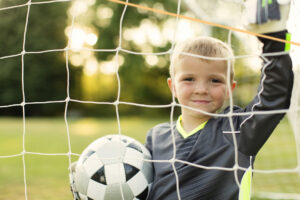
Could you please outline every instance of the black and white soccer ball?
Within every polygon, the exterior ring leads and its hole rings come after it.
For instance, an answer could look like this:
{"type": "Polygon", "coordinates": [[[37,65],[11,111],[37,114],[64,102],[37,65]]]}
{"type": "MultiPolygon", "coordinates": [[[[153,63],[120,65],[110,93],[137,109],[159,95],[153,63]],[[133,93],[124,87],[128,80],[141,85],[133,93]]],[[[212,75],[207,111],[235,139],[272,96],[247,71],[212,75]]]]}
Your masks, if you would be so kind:
{"type": "Polygon", "coordinates": [[[144,160],[151,160],[151,155],[147,149],[139,142],[129,137],[121,135],[107,135],[96,140],[85,149],[77,162],[72,164],[70,172],[70,177],[71,189],[76,200],[145,200],[148,196],[153,179],[153,170],[152,163],[144,160]]]}

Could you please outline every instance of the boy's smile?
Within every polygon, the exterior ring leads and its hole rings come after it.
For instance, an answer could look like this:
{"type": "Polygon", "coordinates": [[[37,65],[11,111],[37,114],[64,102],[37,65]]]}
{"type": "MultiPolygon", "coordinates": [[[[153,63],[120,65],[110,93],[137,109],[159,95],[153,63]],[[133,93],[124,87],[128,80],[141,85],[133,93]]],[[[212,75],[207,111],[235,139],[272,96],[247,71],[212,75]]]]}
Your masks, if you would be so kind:
{"type": "MultiPolygon", "coordinates": [[[[223,105],[223,104],[228,97],[227,80],[227,63],[224,61],[207,61],[202,59],[190,57],[184,57],[176,66],[174,75],[173,79],[168,79],[168,83],[173,92],[175,96],[178,100],[180,104],[188,106],[202,110],[211,113],[216,113],[223,105]]],[[[209,119],[210,117],[199,112],[190,110],[186,108],[182,108],[182,115],[187,117],[192,116],[198,118],[205,118],[209,119]]],[[[235,87],[235,83],[233,82],[231,87],[234,88],[235,87]]]]}

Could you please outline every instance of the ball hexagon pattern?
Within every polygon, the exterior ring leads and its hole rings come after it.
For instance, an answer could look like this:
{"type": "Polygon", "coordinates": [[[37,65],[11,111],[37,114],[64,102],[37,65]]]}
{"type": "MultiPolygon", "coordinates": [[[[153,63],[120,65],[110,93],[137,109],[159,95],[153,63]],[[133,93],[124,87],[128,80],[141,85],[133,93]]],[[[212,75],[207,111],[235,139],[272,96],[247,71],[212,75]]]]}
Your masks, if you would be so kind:
{"type": "Polygon", "coordinates": [[[122,135],[107,135],[96,140],[89,145],[83,152],[76,163],[71,166],[70,180],[71,184],[71,188],[75,199],[80,200],[144,200],[147,198],[153,179],[153,172],[152,163],[144,160],[151,160],[151,155],[147,149],[141,143],[130,137],[122,135]]]}

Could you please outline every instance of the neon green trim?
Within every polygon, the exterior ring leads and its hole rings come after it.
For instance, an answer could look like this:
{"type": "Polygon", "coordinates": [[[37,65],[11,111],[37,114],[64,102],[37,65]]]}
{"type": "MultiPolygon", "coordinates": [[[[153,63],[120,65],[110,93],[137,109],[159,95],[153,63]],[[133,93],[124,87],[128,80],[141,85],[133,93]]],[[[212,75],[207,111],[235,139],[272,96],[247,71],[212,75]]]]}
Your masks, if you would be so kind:
{"type": "MultiPolygon", "coordinates": [[[[291,45],[290,43],[285,43],[285,49],[286,53],[288,51],[290,51],[291,45]]],[[[289,33],[286,34],[286,39],[287,41],[291,41],[291,34],[289,33]]]]}
{"type": "Polygon", "coordinates": [[[249,167],[244,174],[242,178],[241,184],[240,187],[239,196],[239,200],[250,200],[251,198],[251,190],[252,174],[252,169],[253,168],[249,167]]]}
{"type": "Polygon", "coordinates": [[[183,128],[182,125],[182,115],[180,115],[177,121],[176,128],[177,126],[177,129],[184,139],[185,139],[201,130],[204,128],[207,122],[207,121],[204,122],[197,127],[191,131],[187,133],[183,128]]]}
{"type": "Polygon", "coordinates": [[[273,2],[273,0],[267,0],[262,0],[261,5],[263,7],[267,6],[266,5],[266,2],[268,1],[268,4],[272,4],[273,2]]]}

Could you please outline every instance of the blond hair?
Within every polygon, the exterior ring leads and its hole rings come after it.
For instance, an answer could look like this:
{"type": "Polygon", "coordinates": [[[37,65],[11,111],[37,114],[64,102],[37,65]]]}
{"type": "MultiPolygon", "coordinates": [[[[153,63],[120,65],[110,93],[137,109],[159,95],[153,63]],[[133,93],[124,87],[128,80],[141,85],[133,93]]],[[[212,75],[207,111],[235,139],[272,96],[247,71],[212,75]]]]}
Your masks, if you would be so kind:
{"type": "Polygon", "coordinates": [[[183,53],[199,55],[199,56],[204,56],[199,59],[203,59],[207,62],[211,62],[216,60],[205,58],[204,57],[223,58],[229,58],[227,59],[223,59],[221,60],[226,61],[227,65],[229,61],[230,63],[230,73],[231,81],[233,80],[234,74],[234,58],[232,49],[225,43],[215,38],[209,37],[197,37],[195,38],[194,38],[179,44],[177,44],[171,56],[170,73],[170,74],[172,78],[175,74],[175,67],[178,62],[189,55],[183,54],[183,53]]]}

